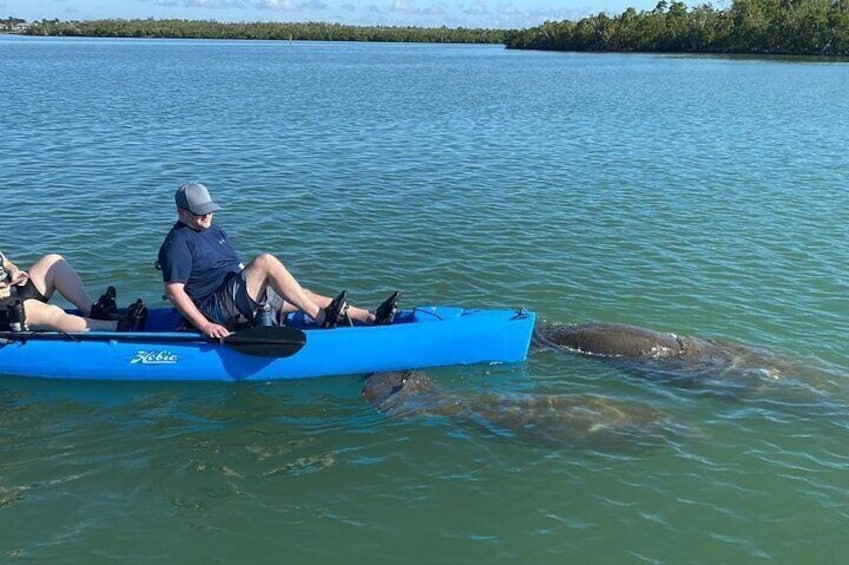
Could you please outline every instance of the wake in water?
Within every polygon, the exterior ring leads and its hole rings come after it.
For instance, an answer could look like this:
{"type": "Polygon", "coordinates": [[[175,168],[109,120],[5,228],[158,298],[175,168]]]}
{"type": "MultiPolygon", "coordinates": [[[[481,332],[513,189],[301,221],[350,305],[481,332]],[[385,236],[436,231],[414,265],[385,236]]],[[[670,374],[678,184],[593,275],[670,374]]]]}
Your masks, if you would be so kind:
{"type": "Polygon", "coordinates": [[[778,395],[784,399],[806,401],[816,397],[828,396],[846,389],[838,384],[846,378],[840,372],[810,365],[789,357],[776,354],[758,347],[697,337],[682,336],[624,324],[592,323],[570,325],[539,321],[535,328],[532,345],[537,350],[553,350],[594,357],[645,377],[688,388],[704,388],[721,395],[727,394],[735,396],[778,395]]]}

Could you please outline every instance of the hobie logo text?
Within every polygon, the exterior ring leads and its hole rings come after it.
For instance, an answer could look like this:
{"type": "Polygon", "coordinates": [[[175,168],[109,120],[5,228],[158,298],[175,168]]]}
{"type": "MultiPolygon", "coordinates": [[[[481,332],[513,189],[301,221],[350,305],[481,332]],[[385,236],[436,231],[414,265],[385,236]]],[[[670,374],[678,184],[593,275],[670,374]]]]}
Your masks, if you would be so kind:
{"type": "Polygon", "coordinates": [[[134,358],[129,362],[132,364],[174,364],[178,362],[178,356],[168,351],[137,351],[134,358]]]}

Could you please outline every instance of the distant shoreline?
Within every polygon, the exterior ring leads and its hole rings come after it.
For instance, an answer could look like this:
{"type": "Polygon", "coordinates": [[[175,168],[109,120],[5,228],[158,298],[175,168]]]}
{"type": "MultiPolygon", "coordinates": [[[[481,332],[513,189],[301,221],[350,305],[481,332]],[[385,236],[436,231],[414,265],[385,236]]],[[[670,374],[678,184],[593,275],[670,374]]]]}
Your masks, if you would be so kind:
{"type": "Polygon", "coordinates": [[[496,29],[399,27],[379,26],[356,26],[326,23],[225,23],[209,21],[170,19],[164,20],[146,19],[138,20],[109,19],[111,20],[71,21],[45,20],[30,23],[14,33],[19,35],[42,36],[133,38],[205,39],[349,41],[390,42],[457,43],[503,44],[509,30],[496,29]]]}
{"type": "Polygon", "coordinates": [[[763,56],[815,56],[835,59],[849,57],[849,4],[824,0],[798,0],[792,3],[777,4],[771,0],[732,0],[732,6],[720,11],[705,3],[690,10],[683,2],[660,0],[654,10],[637,12],[633,7],[613,17],[601,13],[576,21],[546,22],[536,27],[518,30],[471,28],[428,28],[412,26],[362,26],[317,22],[302,23],[264,22],[223,23],[215,21],[172,19],[117,19],[78,21],[43,20],[29,23],[19,18],[0,19],[0,30],[21,35],[79,37],[270,40],[498,44],[511,49],[581,52],[624,52],[691,54],[728,54],[763,56]]]}

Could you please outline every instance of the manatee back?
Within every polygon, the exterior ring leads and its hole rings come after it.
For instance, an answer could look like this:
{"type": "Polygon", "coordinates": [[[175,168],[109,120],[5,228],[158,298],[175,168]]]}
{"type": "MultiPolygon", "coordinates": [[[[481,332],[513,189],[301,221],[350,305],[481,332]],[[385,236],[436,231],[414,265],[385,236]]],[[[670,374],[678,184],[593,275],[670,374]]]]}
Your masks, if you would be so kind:
{"type": "Polygon", "coordinates": [[[677,356],[683,353],[684,341],[676,335],[624,324],[600,323],[590,323],[575,325],[538,325],[535,331],[538,341],[543,345],[560,347],[588,354],[615,357],[642,357],[661,358],[677,356]]]}

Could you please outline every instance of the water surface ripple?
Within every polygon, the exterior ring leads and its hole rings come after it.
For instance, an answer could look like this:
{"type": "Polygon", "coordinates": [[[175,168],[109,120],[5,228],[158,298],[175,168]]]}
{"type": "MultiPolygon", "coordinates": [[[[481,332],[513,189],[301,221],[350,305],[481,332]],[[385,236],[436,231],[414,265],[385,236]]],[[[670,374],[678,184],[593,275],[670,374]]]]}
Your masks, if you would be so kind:
{"type": "Polygon", "coordinates": [[[847,405],[845,195],[849,165],[849,66],[839,61],[515,52],[495,46],[63,39],[0,37],[0,102],[3,108],[1,250],[23,265],[48,252],[61,252],[73,262],[94,294],[115,283],[122,303],[138,296],[160,305],[161,284],[152,264],[162,237],[174,220],[173,191],[185,180],[204,181],[225,207],[217,214],[246,258],[263,251],[276,252],[305,284],[327,294],[346,288],[355,301],[373,307],[393,289],[402,289],[404,304],[529,307],[551,322],[615,321],[761,347],[791,359],[790,380],[815,374],[835,385],[827,396],[801,386],[760,389],[658,380],[593,359],[551,351],[532,352],[526,364],[430,370],[429,377],[451,395],[597,395],[666,412],[690,432],[629,449],[523,442],[504,429],[465,425],[447,416],[379,414],[360,397],[360,377],[256,385],[84,383],[3,378],[0,390],[0,561],[101,562],[517,563],[675,563],[834,562],[846,553],[849,504],[847,405]]]}

